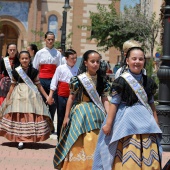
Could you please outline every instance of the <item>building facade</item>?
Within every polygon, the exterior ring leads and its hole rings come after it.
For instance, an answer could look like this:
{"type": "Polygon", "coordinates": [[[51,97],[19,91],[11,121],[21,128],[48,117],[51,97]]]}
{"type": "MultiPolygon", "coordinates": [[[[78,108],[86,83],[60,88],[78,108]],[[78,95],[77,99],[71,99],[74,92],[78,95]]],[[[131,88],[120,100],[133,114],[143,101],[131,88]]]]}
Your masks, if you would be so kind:
{"type": "MultiPolygon", "coordinates": [[[[56,41],[61,41],[61,33],[62,19],[63,21],[62,15],[64,3],[64,0],[4,0],[0,0],[0,21],[1,25],[0,32],[1,33],[5,34],[3,46],[2,55],[5,56],[7,44],[14,42],[18,47],[18,51],[25,49],[29,43],[36,42],[43,38],[38,35],[32,32],[41,32],[45,33],[49,30],[54,32],[56,37],[56,41]]],[[[78,56],[82,56],[85,51],[91,49],[98,50],[96,46],[95,40],[87,40],[91,33],[92,32],[77,27],[86,24],[91,24],[89,11],[98,12],[96,7],[97,3],[108,5],[112,2],[108,0],[106,1],[100,0],[70,0],[70,4],[71,8],[67,13],[67,25],[66,34],[71,36],[66,40],[66,47],[76,49],[78,56]]],[[[107,52],[100,52],[105,60],[110,61],[111,64],[115,64],[117,61],[117,57],[121,53],[114,48],[110,48],[107,52]]],[[[117,4],[118,11],[120,7],[120,1],[117,4]]]]}
{"type": "MultiPolygon", "coordinates": [[[[164,0],[140,0],[142,10],[144,11],[144,14],[148,15],[146,16],[151,16],[154,12],[156,15],[156,20],[159,20],[160,18],[161,11],[159,10],[161,10],[161,6],[164,0]]],[[[157,39],[156,39],[158,43],[155,48],[154,51],[156,54],[156,50],[158,46],[159,45],[161,44],[160,39],[160,35],[161,29],[157,37],[157,39]]],[[[161,26],[161,21],[160,24],[161,26]]]]}

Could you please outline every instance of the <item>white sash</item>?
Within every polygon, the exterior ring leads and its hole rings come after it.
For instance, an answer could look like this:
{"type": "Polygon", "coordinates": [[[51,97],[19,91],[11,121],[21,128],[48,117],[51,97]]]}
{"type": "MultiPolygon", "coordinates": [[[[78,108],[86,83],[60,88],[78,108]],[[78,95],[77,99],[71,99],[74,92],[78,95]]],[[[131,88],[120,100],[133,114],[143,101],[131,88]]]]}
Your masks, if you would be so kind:
{"type": "Polygon", "coordinates": [[[144,89],[143,88],[138,82],[130,73],[126,72],[121,75],[127,82],[133,90],[137,96],[139,100],[150,112],[151,113],[153,114],[153,112],[150,107],[148,103],[148,100],[147,95],[144,89]]]}
{"type": "Polygon", "coordinates": [[[12,80],[12,69],[10,64],[9,57],[5,57],[3,58],[4,60],[5,67],[11,80],[12,80]]]}
{"type": "Polygon", "coordinates": [[[15,69],[19,75],[28,86],[28,88],[29,86],[31,90],[32,89],[36,94],[38,91],[38,89],[37,88],[32,81],[25,72],[20,65],[19,67],[15,68],[15,69]]]}
{"type": "Polygon", "coordinates": [[[80,80],[87,92],[94,103],[106,114],[105,110],[102,103],[96,90],[93,85],[90,81],[86,74],[84,73],[79,75],[78,76],[79,80],[80,80]]]}

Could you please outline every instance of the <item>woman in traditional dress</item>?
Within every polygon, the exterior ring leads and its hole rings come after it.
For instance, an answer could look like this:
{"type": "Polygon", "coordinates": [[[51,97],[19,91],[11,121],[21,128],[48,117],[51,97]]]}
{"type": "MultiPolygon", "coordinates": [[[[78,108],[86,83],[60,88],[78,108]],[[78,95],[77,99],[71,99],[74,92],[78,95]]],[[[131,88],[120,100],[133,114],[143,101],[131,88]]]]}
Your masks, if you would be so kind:
{"type": "Polygon", "coordinates": [[[66,107],[66,111],[64,120],[63,125],[63,129],[60,138],[59,142],[55,150],[54,161],[54,167],[58,169],[62,168],[64,170],[78,169],[79,170],[89,170],[92,168],[93,156],[97,141],[99,131],[106,114],[109,109],[109,103],[107,97],[108,92],[110,87],[106,80],[105,74],[103,74],[106,70],[100,70],[100,57],[99,53],[93,50],[88,50],[90,51],[85,52],[83,56],[82,62],[79,69],[78,76],[72,77],[70,81],[70,93],[66,107]],[[75,102],[73,106],[71,105],[75,102]]]}
{"type": "Polygon", "coordinates": [[[10,87],[12,75],[11,70],[12,72],[13,68],[19,65],[19,60],[17,56],[17,48],[16,44],[12,44],[14,43],[7,45],[7,50],[6,57],[2,58],[1,57],[0,64],[0,106],[4,100],[5,99],[10,87]]]}
{"type": "Polygon", "coordinates": [[[48,96],[42,87],[39,80],[38,75],[38,70],[34,69],[30,61],[31,58],[29,52],[25,51],[21,51],[19,55],[19,60],[21,65],[13,70],[12,73],[13,76],[11,84],[10,89],[5,100],[0,108],[0,119],[1,117],[0,126],[0,136],[3,136],[9,140],[15,142],[19,142],[18,149],[23,149],[23,142],[36,142],[43,141],[49,138],[50,133],[52,128],[52,124],[51,117],[49,111],[47,107],[43,101],[41,96],[39,90],[47,100],[48,96]]]}
{"type": "Polygon", "coordinates": [[[98,142],[95,153],[94,157],[93,170],[150,170],[152,169],[157,170],[161,170],[161,153],[162,149],[160,145],[160,138],[162,133],[158,125],[158,120],[156,110],[154,104],[154,100],[153,96],[156,90],[157,86],[153,80],[142,73],[143,68],[145,63],[145,59],[144,52],[140,47],[133,47],[128,50],[126,57],[126,63],[129,69],[113,82],[111,92],[112,97],[111,104],[108,115],[105,120],[102,126],[99,136],[98,142]]]}

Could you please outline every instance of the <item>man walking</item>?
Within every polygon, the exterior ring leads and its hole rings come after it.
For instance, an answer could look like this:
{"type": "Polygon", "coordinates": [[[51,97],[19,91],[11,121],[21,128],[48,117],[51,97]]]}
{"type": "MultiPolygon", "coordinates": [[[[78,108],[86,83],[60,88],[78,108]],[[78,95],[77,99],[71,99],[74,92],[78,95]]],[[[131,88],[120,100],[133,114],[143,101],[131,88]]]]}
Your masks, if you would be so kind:
{"type": "MultiPolygon", "coordinates": [[[[53,32],[48,31],[45,35],[45,39],[46,47],[45,47],[37,52],[33,61],[33,67],[39,70],[39,76],[41,84],[48,95],[49,95],[50,89],[51,80],[54,74],[57,67],[57,66],[61,65],[61,59],[62,57],[60,52],[55,48],[54,49],[55,36],[53,32]]],[[[54,92],[54,93],[53,97],[55,102],[51,105],[50,104],[49,109],[52,119],[53,120],[54,120],[54,116],[57,106],[57,92],[54,92]]],[[[46,102],[46,100],[47,99],[43,98],[44,102],[46,102]]]]}

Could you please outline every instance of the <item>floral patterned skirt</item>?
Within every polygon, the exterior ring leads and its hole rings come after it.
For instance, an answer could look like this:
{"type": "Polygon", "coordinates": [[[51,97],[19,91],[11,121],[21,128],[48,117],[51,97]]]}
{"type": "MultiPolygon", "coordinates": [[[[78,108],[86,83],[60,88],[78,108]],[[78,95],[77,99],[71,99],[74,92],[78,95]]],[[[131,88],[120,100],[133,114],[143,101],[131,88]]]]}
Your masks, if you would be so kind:
{"type": "Polygon", "coordinates": [[[92,168],[94,153],[96,146],[98,138],[99,130],[100,129],[96,129],[96,130],[91,131],[83,134],[79,136],[78,140],[76,141],[70,150],[66,157],[64,161],[59,165],[61,168],[61,164],[62,164],[62,170],[91,170],[92,168]]]}

